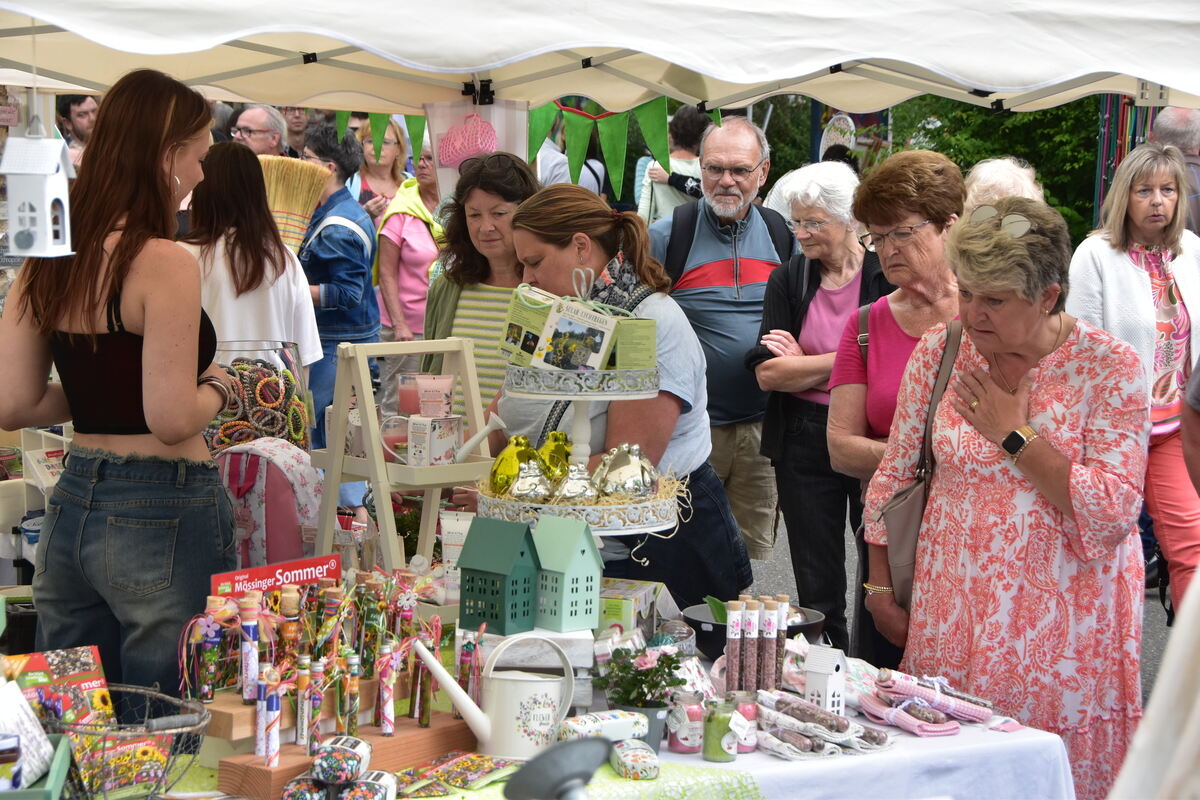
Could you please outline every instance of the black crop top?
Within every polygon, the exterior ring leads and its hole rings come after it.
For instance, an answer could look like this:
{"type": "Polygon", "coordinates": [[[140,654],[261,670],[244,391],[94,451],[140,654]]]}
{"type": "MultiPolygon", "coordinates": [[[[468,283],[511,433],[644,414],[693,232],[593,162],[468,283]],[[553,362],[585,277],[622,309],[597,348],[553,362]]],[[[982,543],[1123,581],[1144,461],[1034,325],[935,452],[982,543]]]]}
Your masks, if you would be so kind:
{"type": "MultiPolygon", "coordinates": [[[[96,344],[94,350],[87,334],[54,331],[50,338],[53,357],[70,408],[75,432],[79,433],[129,435],[150,433],[143,407],[142,356],[143,337],[125,330],[120,317],[120,292],[107,307],[107,333],[95,334],[96,344]]],[[[201,375],[212,362],[216,349],[216,332],[207,314],[201,310],[198,344],[197,374],[201,375]]]]}

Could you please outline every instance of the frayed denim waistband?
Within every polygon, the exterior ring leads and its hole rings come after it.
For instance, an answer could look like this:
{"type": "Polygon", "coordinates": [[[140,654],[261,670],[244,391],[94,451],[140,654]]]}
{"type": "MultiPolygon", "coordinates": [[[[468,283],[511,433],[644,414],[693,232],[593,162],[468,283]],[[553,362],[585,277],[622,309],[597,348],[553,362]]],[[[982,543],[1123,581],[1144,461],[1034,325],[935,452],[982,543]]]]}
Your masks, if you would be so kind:
{"type": "Polygon", "coordinates": [[[99,449],[72,446],[67,453],[63,478],[69,475],[88,482],[106,480],[161,484],[172,484],[180,488],[189,485],[219,485],[220,474],[214,462],[182,458],[168,458],[145,454],[119,454],[99,449]]]}
{"type": "Polygon", "coordinates": [[[102,460],[115,464],[149,463],[154,464],[179,465],[195,467],[216,467],[215,462],[211,459],[203,461],[185,458],[169,458],[148,454],[118,454],[111,451],[84,447],[72,443],[69,448],[69,457],[102,460]]]}

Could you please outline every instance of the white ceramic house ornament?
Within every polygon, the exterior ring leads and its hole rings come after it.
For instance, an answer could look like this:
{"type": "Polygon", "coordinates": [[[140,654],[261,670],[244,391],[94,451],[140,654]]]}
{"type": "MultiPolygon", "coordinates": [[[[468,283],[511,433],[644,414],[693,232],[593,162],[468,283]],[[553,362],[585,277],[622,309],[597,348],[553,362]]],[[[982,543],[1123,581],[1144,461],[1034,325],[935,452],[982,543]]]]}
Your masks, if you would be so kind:
{"type": "Polygon", "coordinates": [[[805,676],[805,699],[831,713],[843,715],[845,708],[844,704],[845,682],[848,664],[843,652],[836,648],[815,644],[810,647],[804,662],[805,676]]]}
{"type": "Polygon", "coordinates": [[[66,142],[56,138],[32,137],[8,137],[0,163],[0,174],[6,175],[9,243],[9,256],[59,257],[72,255],[68,207],[68,181],[75,176],[66,142]]]}

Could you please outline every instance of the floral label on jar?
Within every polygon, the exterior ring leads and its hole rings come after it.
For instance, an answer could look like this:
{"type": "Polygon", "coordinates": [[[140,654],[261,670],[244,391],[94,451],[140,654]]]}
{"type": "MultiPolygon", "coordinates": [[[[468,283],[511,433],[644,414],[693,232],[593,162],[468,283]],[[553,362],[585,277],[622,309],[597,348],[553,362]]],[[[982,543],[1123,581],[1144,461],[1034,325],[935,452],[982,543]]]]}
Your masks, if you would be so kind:
{"type": "Polygon", "coordinates": [[[755,723],[750,721],[738,711],[734,711],[731,716],[730,723],[730,730],[734,735],[737,741],[744,745],[755,745],[757,741],[757,732],[755,723]]]}
{"type": "Polygon", "coordinates": [[[731,730],[723,735],[721,739],[721,747],[724,752],[731,755],[737,755],[738,736],[731,730]]]}

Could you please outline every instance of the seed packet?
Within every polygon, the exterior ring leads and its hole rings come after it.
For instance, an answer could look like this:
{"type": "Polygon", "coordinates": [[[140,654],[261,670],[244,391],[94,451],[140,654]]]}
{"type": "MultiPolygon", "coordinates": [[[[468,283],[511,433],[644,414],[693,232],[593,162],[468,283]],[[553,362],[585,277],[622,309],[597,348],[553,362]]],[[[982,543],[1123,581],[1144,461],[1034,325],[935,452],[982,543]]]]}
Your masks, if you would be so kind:
{"type": "Polygon", "coordinates": [[[463,753],[452,759],[424,771],[424,777],[436,779],[455,789],[466,790],[476,790],[508,777],[519,769],[520,763],[515,761],[497,758],[477,753],[463,753]]]}
{"type": "Polygon", "coordinates": [[[424,777],[423,773],[429,766],[409,768],[396,773],[398,788],[398,797],[409,798],[420,798],[443,797],[449,796],[452,792],[450,788],[436,780],[424,777]]]}

